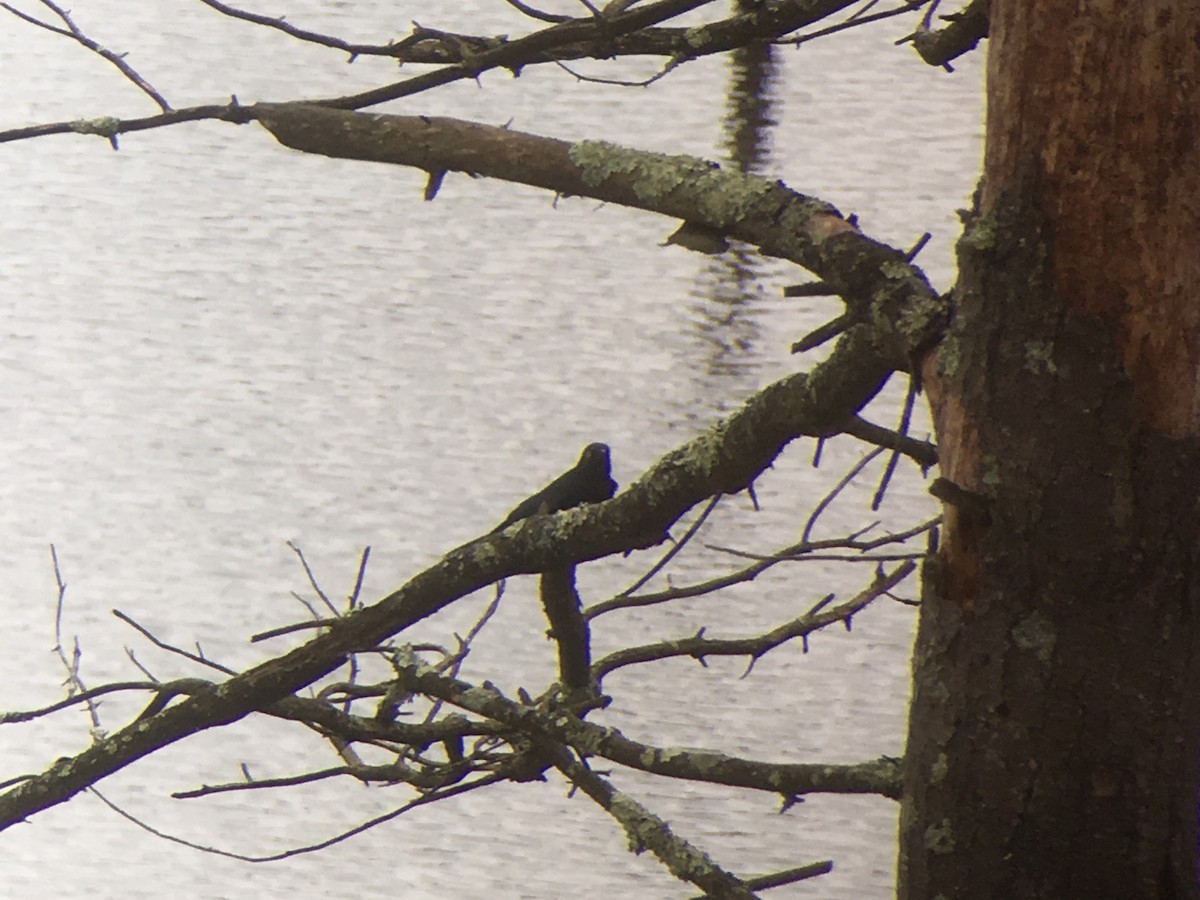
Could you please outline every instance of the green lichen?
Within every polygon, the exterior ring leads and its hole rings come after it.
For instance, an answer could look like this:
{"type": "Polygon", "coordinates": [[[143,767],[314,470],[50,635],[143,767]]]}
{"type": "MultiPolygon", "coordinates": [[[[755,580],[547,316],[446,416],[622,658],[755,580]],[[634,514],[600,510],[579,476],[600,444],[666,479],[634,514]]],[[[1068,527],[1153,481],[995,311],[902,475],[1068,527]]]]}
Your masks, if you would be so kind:
{"type": "Polygon", "coordinates": [[[679,748],[667,747],[663,747],[657,755],[658,761],[662,763],[667,763],[680,758],[686,758],[687,751],[679,748]]]}
{"type": "Polygon", "coordinates": [[[959,337],[956,331],[950,330],[938,348],[937,355],[938,366],[941,373],[948,378],[954,377],[961,360],[961,345],[959,337]]]}
{"type": "Polygon", "coordinates": [[[622,147],[608,142],[585,140],[571,145],[567,156],[580,168],[583,181],[591,187],[599,187],[614,175],[630,179],[630,187],[639,201],[650,206],[661,206],[666,197],[685,184],[695,197],[699,221],[716,229],[730,228],[750,214],[755,204],[774,189],[772,183],[755,176],[723,171],[714,163],[693,156],[660,154],[622,147]]]}
{"type": "Polygon", "coordinates": [[[952,826],[949,819],[945,818],[939,823],[929,826],[926,830],[924,836],[924,842],[926,849],[937,855],[945,855],[953,852],[955,844],[952,826]]]}
{"type": "Polygon", "coordinates": [[[948,772],[949,767],[947,755],[944,752],[939,754],[931,769],[930,776],[930,784],[938,784],[944,779],[948,772]]]}
{"type": "Polygon", "coordinates": [[[1049,663],[1057,640],[1056,631],[1052,622],[1038,611],[1034,610],[1013,627],[1012,634],[1014,641],[1019,648],[1030,651],[1044,664],[1049,663]]]}
{"type": "Polygon", "coordinates": [[[997,223],[991,215],[976,218],[970,222],[960,238],[960,247],[980,251],[991,249],[997,244],[997,223]]]}
{"type": "Polygon", "coordinates": [[[919,345],[933,337],[931,333],[935,327],[940,329],[948,319],[947,303],[940,297],[930,292],[929,287],[909,269],[905,266],[904,287],[907,296],[895,321],[895,327],[911,345],[919,345]]]}
{"type": "Polygon", "coordinates": [[[816,199],[809,198],[799,199],[793,195],[782,212],[776,216],[779,234],[790,236],[794,239],[806,239],[814,247],[820,246],[825,240],[836,235],[846,233],[827,228],[816,229],[809,226],[816,217],[822,215],[841,217],[835,207],[816,199]]]}
{"type": "Polygon", "coordinates": [[[1053,359],[1053,343],[1046,340],[1035,340],[1026,343],[1026,360],[1024,366],[1027,370],[1035,374],[1046,372],[1052,374],[1057,373],[1057,366],[1053,359]]]}
{"type": "Polygon", "coordinates": [[[81,134],[99,135],[110,139],[119,133],[121,126],[121,121],[115,117],[107,116],[88,120],[77,120],[71,123],[70,127],[72,131],[81,134]]]}
{"type": "Polygon", "coordinates": [[[687,46],[695,50],[703,50],[712,40],[712,36],[710,30],[707,26],[696,26],[686,30],[683,36],[683,40],[687,46]]]}
{"type": "Polygon", "coordinates": [[[1000,468],[998,459],[993,455],[985,454],[982,460],[982,471],[981,480],[983,484],[992,487],[998,486],[1001,482],[1000,468]]]}

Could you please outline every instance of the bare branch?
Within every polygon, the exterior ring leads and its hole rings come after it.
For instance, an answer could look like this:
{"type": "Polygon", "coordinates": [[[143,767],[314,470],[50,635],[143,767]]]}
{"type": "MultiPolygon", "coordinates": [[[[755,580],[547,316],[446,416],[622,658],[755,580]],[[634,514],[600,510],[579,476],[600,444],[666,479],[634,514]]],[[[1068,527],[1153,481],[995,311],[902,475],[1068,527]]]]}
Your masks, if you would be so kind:
{"type": "Polygon", "coordinates": [[[751,43],[773,39],[818,20],[852,4],[853,0],[782,0],[724,20],[690,28],[662,29],[656,35],[652,26],[709,3],[713,0],[658,0],[610,14],[566,21],[511,41],[503,41],[435,71],[397,83],[352,95],[318,101],[320,105],[346,109],[360,109],[408,96],[454,81],[477,78],[482,72],[499,67],[518,69],[533,62],[554,59],[553,50],[583,44],[587,49],[574,55],[613,55],[613,46],[622,36],[635,33],[650,33],[655,47],[642,49],[680,61],[720,53],[751,43]]]}
{"type": "Polygon", "coordinates": [[[673,832],[667,823],[630,795],[618,791],[605,779],[590,770],[561,745],[544,742],[543,749],[563,775],[612,816],[624,829],[633,852],[640,853],[649,848],[676,878],[693,884],[705,890],[707,896],[740,900],[754,900],[755,896],[742,881],[716,864],[706,853],[673,832]]]}
{"type": "Polygon", "coordinates": [[[673,543],[670,549],[640,578],[618,595],[620,597],[628,597],[647,583],[670,563],[673,558],[689,543],[709,516],[719,503],[723,495],[718,494],[713,497],[690,525],[681,539],[673,543]]]}
{"type": "Polygon", "coordinates": [[[534,8],[518,0],[506,0],[509,4],[519,11],[531,18],[550,23],[557,23],[568,21],[571,17],[563,15],[548,13],[534,8]]]}
{"type": "Polygon", "coordinates": [[[706,595],[736,584],[751,581],[767,569],[784,562],[815,560],[831,560],[853,562],[882,562],[924,557],[924,553],[905,554],[893,556],[875,554],[863,555],[879,547],[902,542],[909,538],[933,530],[940,521],[938,517],[904,531],[885,535],[869,541],[860,541],[847,537],[799,543],[767,556],[719,547],[710,548],[744,558],[755,560],[753,564],[737,571],[702,582],[641,595],[620,595],[587,608],[584,613],[588,619],[620,609],[654,605],[682,598],[706,595]],[[859,555],[843,556],[818,553],[814,551],[837,548],[860,550],[859,555]]]}
{"type": "Polygon", "coordinates": [[[64,29],[47,23],[21,11],[6,3],[0,3],[0,6],[27,22],[57,34],[69,37],[114,65],[123,75],[148,96],[165,112],[170,111],[171,107],[164,97],[133,69],[124,59],[124,54],[114,53],[88,37],[78,27],[68,12],[51,0],[39,0],[42,4],[54,12],[67,27],[64,29]]]}
{"type": "Polygon", "coordinates": [[[840,494],[853,480],[868,465],[883,452],[882,447],[870,452],[851,467],[847,472],[825,495],[816,505],[805,524],[801,534],[800,544],[806,544],[810,542],[812,533],[820,517],[840,494]]]}
{"type": "Polygon", "coordinates": [[[295,39],[340,50],[348,54],[351,62],[356,57],[362,55],[394,55],[395,47],[389,44],[377,45],[353,43],[340,38],[293,26],[282,17],[272,17],[243,10],[215,0],[199,0],[205,5],[226,16],[277,30],[295,39]]]}
{"type": "MultiPolygon", "coordinates": [[[[829,358],[809,373],[794,373],[763,389],[724,422],[666,455],[628,489],[611,500],[549,516],[533,516],[499,534],[486,536],[451,552],[384,599],[343,619],[304,645],[230,678],[215,690],[191,696],[123,730],[0,795],[0,830],[59,802],[146,755],[198,731],[236,721],[253,710],[266,708],[333,671],[351,654],[379,646],[387,638],[490,583],[518,574],[530,574],[656,544],[684,512],[715,494],[743,491],[796,436],[831,434],[873,398],[894,368],[908,369],[912,359],[941,335],[949,308],[897,251],[867,240],[825,204],[795,195],[775,183],[717,170],[696,160],[635,153],[592,141],[574,145],[521,135],[515,145],[547,152],[536,178],[552,190],[598,196],[722,228],[775,254],[804,263],[870,312],[838,341],[829,358]],[[721,213],[701,198],[736,184],[746,191],[745,202],[721,213]],[[638,196],[651,185],[658,185],[649,201],[638,196]]],[[[412,145],[458,137],[459,147],[438,147],[438,153],[461,155],[455,169],[496,171],[497,162],[481,151],[518,133],[445,120],[361,115],[313,107],[259,105],[253,113],[284,141],[344,152],[349,144],[360,159],[412,154],[412,145]],[[405,141],[405,129],[421,129],[420,141],[405,141]]],[[[500,161],[528,180],[530,167],[538,165],[537,153],[522,166],[500,161]]],[[[246,116],[244,108],[218,108],[219,117],[246,116]]]]}
{"type": "Polygon", "coordinates": [[[926,471],[938,463],[937,447],[929,441],[915,439],[909,436],[874,424],[856,416],[843,426],[843,433],[879,447],[896,450],[910,458],[926,471]]]}
{"type": "Polygon", "coordinates": [[[111,141],[118,135],[170,126],[185,122],[209,120],[221,120],[241,124],[252,121],[245,107],[240,106],[234,97],[230,104],[198,106],[137,119],[120,119],[113,117],[100,117],[95,119],[62,121],[10,129],[0,132],[0,144],[59,134],[80,134],[101,136],[111,141]]]}
{"type": "Polygon", "coordinates": [[[287,545],[297,557],[304,571],[310,586],[322,602],[334,617],[339,617],[343,614],[335,606],[319,585],[312,570],[307,561],[302,549],[292,542],[288,540],[287,545]]]}
{"type": "Polygon", "coordinates": [[[157,691],[161,685],[156,682],[116,682],[89,689],[82,689],[72,693],[69,697],[46,706],[30,710],[5,712],[0,713],[0,725],[24,722],[47,716],[60,711],[111,693],[134,691],[157,691]]]}
{"type": "Polygon", "coordinates": [[[897,443],[891,449],[891,453],[870,507],[873,511],[877,511],[881,506],[886,490],[894,475],[901,451],[899,441],[907,438],[919,383],[915,375],[910,374],[908,386],[898,428],[896,434],[897,443]]]}
{"type": "Polygon", "coordinates": [[[814,610],[760,635],[733,639],[712,639],[703,637],[703,631],[690,638],[670,640],[616,651],[593,665],[593,676],[597,682],[616,669],[631,665],[670,658],[691,657],[702,662],[707,656],[748,656],[754,661],[780,645],[797,638],[801,638],[837,622],[846,622],[880,596],[893,589],[917,568],[914,562],[906,561],[888,575],[880,574],[872,584],[848,601],[822,610],[819,605],[814,610]]]}
{"type": "MultiPolygon", "coordinates": [[[[854,323],[873,327],[876,357],[887,356],[893,369],[909,372],[912,358],[937,341],[948,322],[949,300],[934,293],[923,274],[906,260],[903,252],[867,239],[831,205],[791,190],[778,182],[722,168],[701,159],[635,151],[602,141],[567,142],[531,134],[442,117],[370,115],[301,104],[257,104],[252,113],[283,145],[331,157],[391,163],[430,171],[452,170],[532,185],[563,195],[586,196],[699,224],[758,247],[764,254],[790,259],[834,286],[854,313],[854,323]],[[714,195],[731,198],[726,204],[712,204],[714,195]]],[[[827,434],[838,431],[839,422],[830,424],[827,434]]]]}
{"type": "Polygon", "coordinates": [[[502,781],[503,777],[487,776],[474,782],[450,788],[443,792],[434,792],[413,800],[394,810],[371,819],[323,841],[287,850],[280,853],[262,856],[254,856],[227,851],[193,842],[152,827],[108,799],[95,788],[89,788],[90,792],[116,813],[143,830],[167,841],[215,855],[247,862],[272,862],[322,850],[346,841],[379,825],[392,820],[420,806],[502,781]]]}
{"type": "Polygon", "coordinates": [[[204,657],[201,652],[193,653],[163,641],[131,617],[115,608],[111,613],[119,619],[134,628],[148,640],[156,646],[186,659],[227,675],[237,674],[235,670],[204,657]]]}
{"type": "Polygon", "coordinates": [[[67,585],[63,579],[55,546],[51,543],[50,547],[52,563],[57,589],[54,629],[54,650],[66,672],[66,683],[68,694],[68,703],[74,703],[78,698],[83,698],[91,723],[91,732],[94,740],[104,735],[99,713],[99,707],[93,700],[94,693],[88,691],[80,673],[82,652],[77,636],[74,641],[72,656],[69,660],[63,647],[61,626],[67,585]]]}
{"type": "MultiPolygon", "coordinates": [[[[779,44],[798,46],[820,38],[861,26],[874,23],[913,12],[928,4],[931,0],[909,0],[901,6],[870,15],[866,15],[861,12],[853,14],[843,22],[791,38],[775,41],[779,44]]],[[[867,5],[868,8],[874,5],[875,0],[871,0],[867,5]]]]}
{"type": "Polygon", "coordinates": [[[599,757],[630,768],[668,777],[760,790],[790,799],[809,793],[877,794],[898,800],[901,788],[899,760],[886,757],[859,764],[780,764],[741,759],[708,751],[655,746],[631,740],[616,729],[586,722],[555,708],[548,712],[509,700],[491,685],[474,685],[441,676],[428,669],[404,671],[403,677],[409,689],[441,698],[457,706],[532,735],[572,747],[582,754],[599,757]]]}

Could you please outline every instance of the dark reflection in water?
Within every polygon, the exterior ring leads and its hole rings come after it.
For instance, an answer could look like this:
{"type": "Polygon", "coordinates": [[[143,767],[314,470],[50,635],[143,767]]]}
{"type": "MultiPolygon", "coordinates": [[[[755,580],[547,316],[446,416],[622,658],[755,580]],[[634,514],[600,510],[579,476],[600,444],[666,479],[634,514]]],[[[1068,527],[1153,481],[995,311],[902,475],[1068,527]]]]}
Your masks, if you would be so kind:
{"type": "MultiPolygon", "coordinates": [[[[755,249],[735,244],[721,254],[713,257],[694,293],[691,309],[698,339],[708,351],[707,375],[725,377],[749,374],[758,368],[759,359],[755,349],[761,335],[757,316],[763,297],[757,283],[763,264],[755,249]]],[[[727,165],[747,173],[758,173],[770,158],[770,130],[776,123],[772,116],[773,94],[778,68],[775,48],[768,44],[757,44],[729,54],[730,82],[726,100],[723,142],[727,165]]],[[[729,396],[729,384],[715,394],[729,396]]],[[[745,387],[747,393],[755,387],[749,380],[745,387]]],[[[745,4],[739,0],[735,5],[740,9],[745,4]]]]}

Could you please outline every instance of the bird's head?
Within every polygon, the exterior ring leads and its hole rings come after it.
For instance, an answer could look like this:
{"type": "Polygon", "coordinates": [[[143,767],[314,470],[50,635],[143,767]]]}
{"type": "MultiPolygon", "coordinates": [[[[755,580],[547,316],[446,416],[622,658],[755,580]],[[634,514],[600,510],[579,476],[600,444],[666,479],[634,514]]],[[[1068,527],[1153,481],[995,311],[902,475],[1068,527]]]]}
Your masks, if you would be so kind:
{"type": "Polygon", "coordinates": [[[606,473],[610,471],[610,447],[603,443],[591,443],[583,449],[578,466],[590,468],[601,469],[606,473]]]}

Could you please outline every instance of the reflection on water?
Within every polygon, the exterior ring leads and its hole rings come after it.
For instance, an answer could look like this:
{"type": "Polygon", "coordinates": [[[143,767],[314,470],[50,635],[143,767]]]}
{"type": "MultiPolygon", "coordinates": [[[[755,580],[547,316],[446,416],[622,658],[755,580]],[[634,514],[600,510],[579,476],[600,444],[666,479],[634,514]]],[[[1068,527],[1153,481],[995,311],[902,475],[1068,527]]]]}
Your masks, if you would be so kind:
{"type": "MultiPolygon", "coordinates": [[[[761,369],[761,329],[758,319],[767,311],[762,306],[766,296],[760,280],[764,269],[763,260],[754,249],[733,241],[724,252],[710,257],[689,302],[699,347],[698,356],[707,364],[702,377],[710,381],[711,397],[728,390],[731,384],[744,386],[737,398],[753,392],[756,382],[753,376],[761,369]],[[726,380],[730,382],[717,389],[717,384],[726,380]]],[[[772,98],[777,70],[775,47],[764,43],[742,48],[727,56],[729,85],[726,91],[726,114],[722,124],[723,163],[745,173],[761,173],[770,163],[772,98]]]]}

